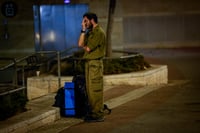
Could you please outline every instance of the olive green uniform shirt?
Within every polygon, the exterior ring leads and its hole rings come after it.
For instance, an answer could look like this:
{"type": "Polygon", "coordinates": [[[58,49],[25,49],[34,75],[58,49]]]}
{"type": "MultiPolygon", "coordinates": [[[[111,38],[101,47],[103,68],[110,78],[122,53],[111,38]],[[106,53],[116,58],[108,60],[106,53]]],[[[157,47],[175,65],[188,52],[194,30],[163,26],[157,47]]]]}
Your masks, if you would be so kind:
{"type": "Polygon", "coordinates": [[[89,52],[85,52],[84,56],[83,57],[83,58],[88,59],[96,59],[104,57],[105,53],[105,47],[106,39],[105,34],[102,28],[98,25],[93,29],[93,30],[88,32],[85,36],[84,44],[88,47],[89,47],[91,51],[89,52]]]}

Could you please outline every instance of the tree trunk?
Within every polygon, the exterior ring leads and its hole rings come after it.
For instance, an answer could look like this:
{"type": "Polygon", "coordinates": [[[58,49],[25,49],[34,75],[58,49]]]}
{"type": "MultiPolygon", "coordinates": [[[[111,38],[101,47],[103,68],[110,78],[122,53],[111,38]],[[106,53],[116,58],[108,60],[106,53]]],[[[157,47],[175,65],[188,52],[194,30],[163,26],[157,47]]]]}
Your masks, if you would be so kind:
{"type": "Polygon", "coordinates": [[[114,18],[114,13],[116,4],[116,0],[110,0],[109,3],[109,11],[108,15],[107,30],[107,42],[106,40],[107,44],[106,53],[106,57],[111,57],[112,56],[112,52],[111,37],[113,24],[114,18]]]}

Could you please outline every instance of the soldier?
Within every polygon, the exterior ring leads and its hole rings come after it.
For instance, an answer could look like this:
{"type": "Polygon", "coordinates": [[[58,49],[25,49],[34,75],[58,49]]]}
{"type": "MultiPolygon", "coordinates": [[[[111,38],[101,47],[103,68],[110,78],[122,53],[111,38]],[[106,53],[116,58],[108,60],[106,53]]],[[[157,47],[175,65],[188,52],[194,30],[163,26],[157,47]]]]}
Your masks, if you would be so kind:
{"type": "Polygon", "coordinates": [[[78,43],[79,47],[83,48],[85,52],[83,58],[86,60],[85,65],[85,70],[86,86],[86,90],[88,98],[88,102],[90,107],[90,111],[89,112],[86,116],[84,120],[87,122],[99,122],[104,121],[103,102],[103,57],[105,56],[106,40],[105,34],[102,28],[99,26],[98,21],[97,14],[88,12],[83,15],[82,26],[82,28],[78,43]]]}

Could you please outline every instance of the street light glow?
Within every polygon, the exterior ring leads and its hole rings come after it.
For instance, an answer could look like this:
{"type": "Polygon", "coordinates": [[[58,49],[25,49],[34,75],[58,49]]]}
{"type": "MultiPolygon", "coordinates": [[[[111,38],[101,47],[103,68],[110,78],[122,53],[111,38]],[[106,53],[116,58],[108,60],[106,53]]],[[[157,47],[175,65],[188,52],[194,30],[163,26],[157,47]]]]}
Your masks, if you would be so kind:
{"type": "Polygon", "coordinates": [[[64,0],[65,5],[66,4],[69,4],[70,2],[70,0],[64,0]]]}

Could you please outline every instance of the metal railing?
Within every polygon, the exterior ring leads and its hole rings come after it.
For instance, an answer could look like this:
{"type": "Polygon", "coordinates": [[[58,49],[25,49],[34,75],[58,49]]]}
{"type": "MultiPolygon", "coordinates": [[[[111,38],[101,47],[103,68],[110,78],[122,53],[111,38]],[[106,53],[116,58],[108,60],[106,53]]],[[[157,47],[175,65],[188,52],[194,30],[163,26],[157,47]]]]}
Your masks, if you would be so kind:
{"type": "Polygon", "coordinates": [[[37,55],[51,54],[55,54],[53,56],[49,56],[49,60],[48,58],[46,61],[54,59],[54,60],[58,60],[57,61],[58,68],[57,66],[58,72],[58,86],[60,89],[61,85],[61,75],[60,60],[61,62],[60,52],[58,51],[41,51],[34,53],[30,55],[20,58],[20,59],[0,57],[0,60],[11,60],[12,62],[8,64],[1,67],[0,70],[1,71],[5,71],[9,68],[13,67],[14,71],[13,85],[12,83],[12,85],[17,87],[16,89],[10,90],[3,92],[0,93],[0,96],[3,95],[15,92],[26,88],[25,81],[26,80],[25,77],[24,70],[26,66],[33,65],[39,65],[44,63],[46,62],[39,59],[40,57],[37,58],[37,55]],[[18,81],[18,77],[17,73],[19,70],[20,68],[22,71],[22,87],[19,86],[17,82],[18,81]],[[33,57],[36,57],[34,60],[28,60],[33,57]],[[32,62],[27,62],[27,61],[31,61],[32,62]],[[25,62],[27,63],[24,63],[25,62]],[[20,64],[21,63],[23,64],[20,64]]]}

